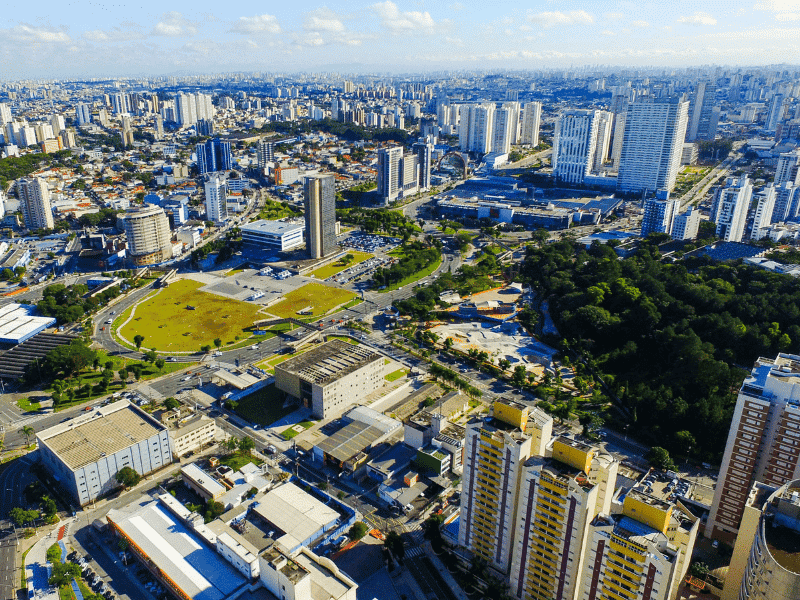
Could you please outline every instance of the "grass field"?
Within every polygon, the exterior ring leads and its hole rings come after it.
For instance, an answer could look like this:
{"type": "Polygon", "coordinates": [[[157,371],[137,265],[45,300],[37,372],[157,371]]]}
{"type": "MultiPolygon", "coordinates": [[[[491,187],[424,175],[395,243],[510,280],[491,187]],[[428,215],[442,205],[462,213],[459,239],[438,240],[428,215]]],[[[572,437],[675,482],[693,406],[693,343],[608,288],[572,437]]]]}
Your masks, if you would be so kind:
{"type": "Polygon", "coordinates": [[[117,331],[131,342],[137,334],[144,336],[143,347],[169,352],[198,351],[203,345],[213,345],[214,338],[221,338],[224,344],[234,341],[236,336],[244,338],[251,334],[243,330],[258,319],[257,312],[259,307],[251,304],[198,291],[204,284],[191,280],[179,280],[138,305],[132,321],[117,331]],[[193,306],[196,310],[189,310],[186,306],[193,306]]]}
{"type": "Polygon", "coordinates": [[[441,255],[435,262],[428,267],[422,270],[412,274],[400,281],[385,288],[377,291],[383,293],[399,289],[405,286],[415,282],[433,273],[441,264],[442,260],[441,255]]]}
{"type": "Polygon", "coordinates": [[[331,335],[327,336],[327,340],[336,339],[341,340],[351,344],[354,345],[359,345],[359,342],[347,336],[331,335]]]}
{"type": "Polygon", "coordinates": [[[264,426],[271,424],[295,410],[296,406],[283,407],[284,395],[273,383],[239,400],[235,412],[248,421],[264,426]]]}
{"type": "Polygon", "coordinates": [[[303,431],[297,431],[301,426],[304,431],[314,425],[314,422],[310,421],[302,421],[284,430],[281,434],[287,440],[291,439],[303,431]]]}
{"type": "Polygon", "coordinates": [[[322,316],[334,308],[349,301],[356,296],[354,292],[317,283],[309,283],[286,294],[282,300],[266,309],[269,313],[282,318],[299,318],[311,316],[316,317],[322,316]],[[311,315],[298,315],[298,311],[308,308],[312,309],[311,315]]]}
{"type": "Polygon", "coordinates": [[[341,259],[324,266],[312,272],[311,275],[322,280],[326,279],[352,266],[365,261],[374,256],[373,254],[354,250],[347,252],[355,257],[353,261],[345,264],[341,259]]]}
{"type": "Polygon", "coordinates": [[[253,456],[239,452],[226,456],[220,458],[220,464],[227,466],[236,471],[237,471],[245,465],[249,463],[252,463],[256,465],[261,465],[262,461],[253,456]]]}
{"type": "Polygon", "coordinates": [[[407,374],[407,369],[400,369],[391,373],[390,373],[385,376],[386,381],[393,382],[399,379],[407,374]]]}

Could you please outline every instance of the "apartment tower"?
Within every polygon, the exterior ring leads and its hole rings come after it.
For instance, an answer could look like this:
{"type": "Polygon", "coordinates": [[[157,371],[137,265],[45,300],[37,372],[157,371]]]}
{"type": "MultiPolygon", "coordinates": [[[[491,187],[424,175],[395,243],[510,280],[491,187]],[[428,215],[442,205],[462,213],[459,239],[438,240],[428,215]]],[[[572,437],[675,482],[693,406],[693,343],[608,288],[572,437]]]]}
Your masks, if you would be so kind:
{"type": "Polygon", "coordinates": [[[49,189],[45,180],[40,177],[17,180],[17,195],[19,199],[25,225],[29,230],[40,229],[53,229],[54,225],[49,189]]]}

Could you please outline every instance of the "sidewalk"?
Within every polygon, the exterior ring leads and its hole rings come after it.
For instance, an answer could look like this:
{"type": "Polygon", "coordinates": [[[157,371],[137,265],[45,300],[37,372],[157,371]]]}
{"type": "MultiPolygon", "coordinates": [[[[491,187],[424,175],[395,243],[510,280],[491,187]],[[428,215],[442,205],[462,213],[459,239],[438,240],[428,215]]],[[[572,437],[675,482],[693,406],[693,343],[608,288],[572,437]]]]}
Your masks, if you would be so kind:
{"type": "MultiPolygon", "coordinates": [[[[51,587],[48,582],[49,577],[46,556],[47,549],[58,540],[58,531],[63,522],[58,522],[49,533],[42,535],[43,530],[36,536],[24,542],[37,538],[26,555],[23,567],[25,569],[27,582],[32,583],[36,596],[42,600],[58,600],[59,596],[57,589],[51,587]]],[[[21,545],[19,550],[26,551],[21,545]]]]}

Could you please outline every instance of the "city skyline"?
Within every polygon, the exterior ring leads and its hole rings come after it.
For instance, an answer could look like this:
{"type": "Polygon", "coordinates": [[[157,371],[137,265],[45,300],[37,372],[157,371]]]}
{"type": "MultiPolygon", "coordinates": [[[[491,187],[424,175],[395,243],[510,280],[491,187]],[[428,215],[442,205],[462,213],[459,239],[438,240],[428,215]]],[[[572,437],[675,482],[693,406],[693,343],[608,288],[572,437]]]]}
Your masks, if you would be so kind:
{"type": "Polygon", "coordinates": [[[46,14],[34,14],[23,4],[7,6],[0,33],[9,42],[2,47],[1,79],[112,77],[207,73],[233,71],[353,71],[398,72],[485,68],[528,69],[568,68],[589,65],[644,67],[681,67],[714,64],[723,65],[800,64],[800,47],[788,41],[800,36],[800,0],[753,0],[725,3],[705,1],[685,7],[661,1],[623,2],[537,1],[524,7],[507,1],[486,5],[470,2],[350,1],[301,7],[243,2],[227,12],[208,2],[173,2],[169,11],[154,3],[113,5],[83,0],[50,7],[46,14]]]}

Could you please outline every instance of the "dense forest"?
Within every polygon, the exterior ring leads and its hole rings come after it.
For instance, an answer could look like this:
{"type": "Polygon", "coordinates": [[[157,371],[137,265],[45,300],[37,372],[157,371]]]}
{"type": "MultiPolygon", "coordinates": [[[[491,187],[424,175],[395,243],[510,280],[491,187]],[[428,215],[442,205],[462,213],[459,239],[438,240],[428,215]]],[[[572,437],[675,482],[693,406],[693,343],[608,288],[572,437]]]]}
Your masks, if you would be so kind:
{"type": "Polygon", "coordinates": [[[797,351],[800,346],[800,289],[793,278],[737,264],[714,264],[706,262],[663,264],[656,245],[645,244],[632,256],[621,260],[612,248],[596,244],[588,249],[567,240],[529,251],[523,269],[524,276],[542,296],[550,299],[550,312],[574,358],[579,356],[605,380],[610,395],[618,397],[631,434],[679,453],[714,458],[722,454],[738,389],[758,356],[774,357],[780,351],[797,351]],[[676,433],[689,431],[694,441],[686,442],[687,437],[676,433]]]}

